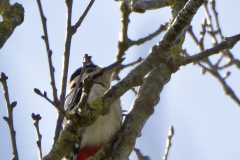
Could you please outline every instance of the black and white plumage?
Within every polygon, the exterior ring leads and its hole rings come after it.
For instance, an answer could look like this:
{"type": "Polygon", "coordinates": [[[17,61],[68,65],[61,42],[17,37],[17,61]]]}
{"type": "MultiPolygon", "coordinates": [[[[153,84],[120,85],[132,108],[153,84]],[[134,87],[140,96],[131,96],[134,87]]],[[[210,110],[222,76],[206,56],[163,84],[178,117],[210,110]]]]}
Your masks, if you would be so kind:
{"type": "MultiPolygon", "coordinates": [[[[121,126],[122,122],[122,111],[120,103],[120,100],[116,100],[110,107],[110,111],[108,115],[102,116],[100,115],[94,124],[85,128],[82,134],[79,138],[78,142],[73,147],[73,152],[71,156],[65,157],[65,160],[69,159],[70,160],[83,160],[80,158],[81,150],[87,149],[91,150],[92,149],[101,147],[109,143],[113,137],[119,130],[121,126]]],[[[90,75],[94,79],[94,83],[91,89],[90,94],[88,98],[88,102],[94,101],[97,98],[104,93],[110,88],[111,82],[111,76],[114,70],[121,64],[124,59],[123,59],[109,66],[104,68],[91,64],[86,65],[86,69],[82,77],[81,82],[78,88],[76,88],[80,75],[81,71],[81,68],[78,69],[71,75],[69,85],[69,93],[66,98],[64,108],[69,111],[74,108],[76,104],[80,101],[82,89],[82,82],[86,77],[90,75]],[[77,94],[73,104],[73,106],[68,106],[73,97],[74,91],[77,89],[77,94]]],[[[64,119],[63,127],[68,122],[64,119]]]]}

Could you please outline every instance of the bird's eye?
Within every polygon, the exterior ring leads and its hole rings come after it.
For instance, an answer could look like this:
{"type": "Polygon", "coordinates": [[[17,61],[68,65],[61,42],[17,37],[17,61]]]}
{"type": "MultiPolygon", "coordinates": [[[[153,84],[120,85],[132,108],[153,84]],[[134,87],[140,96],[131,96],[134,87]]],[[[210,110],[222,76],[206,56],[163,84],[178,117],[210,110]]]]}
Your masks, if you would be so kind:
{"type": "Polygon", "coordinates": [[[71,85],[70,89],[72,89],[76,87],[76,83],[75,83],[71,85]]]}
{"type": "Polygon", "coordinates": [[[94,71],[94,69],[92,68],[87,68],[86,71],[86,73],[90,73],[94,71]]]}

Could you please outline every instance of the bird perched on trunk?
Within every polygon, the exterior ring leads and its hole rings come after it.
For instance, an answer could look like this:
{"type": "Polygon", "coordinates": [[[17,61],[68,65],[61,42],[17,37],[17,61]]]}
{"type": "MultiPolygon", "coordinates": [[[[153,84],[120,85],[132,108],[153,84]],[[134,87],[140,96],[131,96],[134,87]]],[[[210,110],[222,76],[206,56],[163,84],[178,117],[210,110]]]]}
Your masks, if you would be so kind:
{"type": "MultiPolygon", "coordinates": [[[[119,98],[110,106],[110,110],[109,114],[102,116],[100,115],[96,121],[90,126],[86,127],[81,135],[78,140],[73,147],[73,150],[70,156],[65,156],[64,160],[84,160],[95,154],[97,151],[110,142],[115,134],[119,131],[122,124],[122,111],[119,98]]],[[[87,101],[91,102],[107,91],[110,87],[111,83],[111,78],[113,71],[119,67],[124,59],[116,62],[104,68],[91,64],[86,65],[86,68],[81,79],[78,89],[77,86],[82,68],[78,69],[71,75],[69,85],[69,93],[66,98],[64,108],[68,111],[72,110],[79,102],[81,98],[82,88],[82,83],[84,79],[88,76],[92,76],[94,83],[92,87],[87,101]],[[74,89],[77,93],[74,99],[74,89]],[[72,106],[69,105],[72,100],[74,102],[72,106]]],[[[63,127],[68,122],[64,119],[63,127]]]]}

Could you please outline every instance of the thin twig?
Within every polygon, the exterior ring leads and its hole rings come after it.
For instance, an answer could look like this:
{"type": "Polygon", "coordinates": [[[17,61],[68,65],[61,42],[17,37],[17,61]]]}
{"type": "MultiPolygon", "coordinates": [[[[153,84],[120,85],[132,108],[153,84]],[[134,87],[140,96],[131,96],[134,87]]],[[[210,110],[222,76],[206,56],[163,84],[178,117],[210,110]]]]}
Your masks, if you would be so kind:
{"type": "Polygon", "coordinates": [[[65,117],[67,118],[65,112],[65,110],[64,109],[59,106],[61,105],[55,105],[54,101],[52,101],[49,97],[48,99],[47,93],[45,90],[42,94],[41,91],[39,89],[35,88],[34,87],[34,92],[38,95],[44,98],[45,99],[54,106],[55,106],[55,107],[58,111],[60,113],[65,117]]]}
{"type": "Polygon", "coordinates": [[[79,88],[82,78],[83,75],[86,69],[87,62],[92,58],[89,59],[89,57],[86,53],[83,58],[82,68],[80,73],[78,81],[75,88],[77,88],[72,92],[74,92],[73,95],[73,97],[68,106],[69,109],[70,107],[71,106],[72,106],[76,98],[77,94],[77,89],[79,88]]]}
{"type": "Polygon", "coordinates": [[[86,106],[89,95],[92,87],[94,83],[94,81],[92,77],[88,76],[88,77],[84,79],[83,84],[82,93],[80,101],[77,106],[78,106],[78,109],[81,116],[85,116],[86,112],[86,106]]]}
{"type": "Polygon", "coordinates": [[[169,130],[169,135],[168,135],[166,147],[164,157],[163,155],[163,160],[167,160],[169,152],[169,150],[172,144],[171,143],[172,138],[174,134],[174,129],[172,125],[169,130]]]}
{"type": "MultiPolygon", "coordinates": [[[[124,65],[122,65],[118,68],[120,68],[119,71],[119,72],[124,69],[128,67],[132,66],[139,63],[143,61],[143,60],[140,56],[139,59],[131,63],[124,65]]],[[[132,90],[134,94],[137,95],[137,93],[135,89],[136,88],[131,88],[131,92],[132,90]]],[[[117,76],[116,80],[117,79],[119,82],[120,78],[117,76]]]]}
{"type": "MultiPolygon", "coordinates": [[[[88,5],[81,17],[79,19],[77,23],[73,26],[71,25],[72,9],[73,0],[66,0],[67,12],[67,27],[65,44],[65,48],[63,56],[62,78],[61,82],[60,95],[60,104],[63,109],[64,107],[65,97],[66,93],[67,79],[69,63],[70,51],[71,42],[73,34],[76,33],[77,28],[80,26],[87,14],[94,2],[94,0],[91,0],[88,5]]],[[[58,115],[57,122],[55,132],[54,141],[53,145],[56,142],[59,136],[61,129],[62,131],[62,126],[63,118],[59,113],[58,115]]]]}
{"type": "Polygon", "coordinates": [[[49,98],[47,97],[47,93],[48,92],[44,91],[43,95],[40,90],[36,88],[34,88],[34,92],[38,95],[44,98],[50,103],[53,105],[54,105],[53,101],[49,98]]]}
{"type": "Polygon", "coordinates": [[[164,31],[168,30],[167,29],[168,23],[163,24],[165,25],[160,25],[160,27],[154,32],[143,38],[141,38],[137,40],[133,41],[135,40],[131,41],[130,39],[130,46],[136,45],[140,45],[150,40],[158,35],[164,31]]]}
{"type": "Polygon", "coordinates": [[[75,33],[83,21],[86,16],[88,12],[91,8],[93,4],[95,1],[96,0],[91,0],[86,8],[84,12],[81,16],[77,22],[72,28],[74,33],[75,33]]]}
{"type": "Polygon", "coordinates": [[[49,68],[51,81],[50,83],[52,87],[54,103],[55,106],[59,108],[60,107],[58,98],[57,94],[56,83],[55,85],[54,68],[52,62],[52,50],[50,48],[48,35],[47,28],[46,20],[47,20],[45,16],[44,15],[42,7],[41,2],[40,0],[37,0],[37,3],[39,8],[40,16],[42,21],[42,25],[44,33],[44,37],[43,35],[42,37],[45,43],[46,47],[46,48],[48,59],[49,68]]]}
{"type": "Polygon", "coordinates": [[[149,157],[147,156],[143,156],[139,149],[135,148],[134,149],[134,150],[138,158],[138,160],[149,160],[149,157]]]}
{"type": "Polygon", "coordinates": [[[207,2],[209,1],[205,0],[203,4],[204,9],[206,14],[207,22],[208,25],[207,25],[209,29],[209,31],[208,32],[212,39],[212,45],[214,46],[218,43],[214,33],[214,31],[212,23],[211,16],[209,12],[207,4],[209,3],[207,2]]]}
{"type": "Polygon", "coordinates": [[[39,160],[42,160],[42,154],[41,143],[42,135],[40,134],[39,127],[39,121],[41,120],[41,116],[38,114],[35,115],[33,112],[32,115],[31,114],[33,120],[35,121],[34,124],[36,130],[37,138],[36,144],[37,144],[39,155],[39,160]]]}
{"type": "Polygon", "coordinates": [[[215,8],[216,4],[215,0],[211,0],[210,3],[210,4],[212,8],[213,14],[216,22],[216,26],[218,33],[219,34],[221,39],[223,40],[224,38],[221,32],[221,29],[219,23],[218,14],[216,10],[216,6],[215,8]]]}
{"type": "MultiPolygon", "coordinates": [[[[212,64],[208,58],[204,59],[202,62],[206,63],[209,67],[209,68],[204,67],[200,62],[197,62],[199,66],[201,66],[204,72],[208,71],[210,73],[216,78],[219,80],[226,94],[229,95],[240,107],[240,101],[231,88],[226,82],[225,80],[226,78],[221,76],[218,70],[225,68],[232,65],[233,64],[239,60],[234,59],[233,55],[230,53],[229,49],[233,47],[238,40],[239,42],[240,34],[229,38],[223,39],[223,36],[220,30],[217,13],[215,7],[215,1],[211,1],[212,8],[217,25],[217,30],[219,31],[214,31],[211,18],[207,5],[208,2],[205,0],[203,5],[206,13],[207,21],[208,21],[207,23],[205,19],[202,25],[203,32],[200,32],[204,35],[200,37],[203,37],[205,34],[205,28],[208,27],[209,31],[208,32],[212,39],[214,48],[213,46],[210,50],[203,51],[204,47],[203,40],[197,41],[196,40],[195,36],[193,32],[189,32],[195,42],[199,48],[202,54],[198,54],[184,58],[183,61],[188,60],[192,61],[189,59],[193,58],[192,60],[200,58],[201,59],[220,52],[222,54],[221,56],[215,64],[215,65],[212,64]],[[226,56],[229,60],[226,65],[222,66],[224,67],[219,67],[220,62],[223,58],[223,56],[226,56]],[[222,37],[222,43],[218,44],[216,36],[216,34],[220,34],[221,39],[222,37]],[[223,52],[221,51],[226,50],[223,52]],[[200,57],[203,56],[205,57],[200,57]]],[[[239,63],[235,64],[240,67],[239,63]]]]}
{"type": "Polygon", "coordinates": [[[144,60],[140,57],[135,61],[125,65],[122,65],[118,68],[122,68],[120,69],[122,70],[129,67],[139,63],[143,61],[144,60]]]}
{"type": "MultiPolygon", "coordinates": [[[[70,53],[70,49],[72,37],[73,34],[71,30],[71,25],[72,9],[72,5],[73,1],[71,0],[66,0],[67,12],[67,21],[66,32],[65,45],[65,49],[63,55],[63,61],[62,74],[60,92],[60,104],[61,108],[64,108],[65,97],[66,93],[67,81],[68,70],[70,53]]],[[[62,130],[63,117],[59,112],[58,115],[56,125],[55,132],[53,140],[53,145],[55,144],[59,136],[61,130],[62,130]]]]}
{"type": "Polygon", "coordinates": [[[13,118],[13,110],[14,108],[17,104],[17,102],[15,101],[11,103],[10,102],[9,94],[8,90],[7,81],[8,78],[2,71],[0,81],[2,83],[4,95],[6,103],[6,107],[8,115],[8,117],[3,117],[3,118],[7,123],[9,127],[11,139],[12,144],[13,154],[12,160],[17,160],[19,159],[18,154],[16,142],[16,133],[14,129],[13,118]]]}
{"type": "MultiPolygon", "coordinates": [[[[141,38],[135,41],[130,39],[128,36],[128,26],[130,21],[129,18],[131,11],[128,9],[126,9],[126,3],[124,2],[122,2],[120,7],[121,13],[121,21],[122,23],[121,32],[118,44],[118,49],[116,57],[116,61],[120,60],[124,56],[126,51],[131,47],[135,45],[140,45],[150,40],[158,35],[167,29],[167,23],[164,24],[166,25],[160,25],[160,27],[154,32],[143,38],[141,38]]],[[[112,79],[115,80],[120,80],[119,75],[120,71],[124,68],[120,67],[119,68],[115,70],[112,76],[112,79]]]]}
{"type": "Polygon", "coordinates": [[[216,54],[223,50],[232,48],[240,39],[240,34],[233,36],[225,39],[225,41],[223,41],[214,47],[211,48],[199,53],[192,56],[187,57],[183,59],[181,63],[182,65],[186,65],[190,63],[198,61],[208,57],[214,54],[216,54]]]}
{"type": "Polygon", "coordinates": [[[116,59],[115,61],[117,61],[121,59],[124,55],[126,53],[124,53],[129,47],[129,39],[127,35],[128,31],[128,26],[130,22],[130,21],[129,17],[131,12],[127,10],[124,10],[124,6],[123,1],[120,7],[121,13],[121,32],[119,37],[118,48],[116,59]]]}
{"type": "Polygon", "coordinates": [[[135,88],[131,88],[131,92],[132,90],[134,94],[137,95],[137,90],[136,92],[135,88]]]}
{"type": "Polygon", "coordinates": [[[72,106],[74,102],[77,95],[77,91],[80,85],[80,83],[82,79],[83,73],[84,73],[86,69],[86,64],[87,66],[86,62],[83,62],[82,65],[82,67],[79,77],[77,84],[75,88],[77,88],[73,91],[74,93],[73,94],[73,98],[72,99],[68,105],[68,109],[70,105],[71,106],[72,106]]]}
{"type": "Polygon", "coordinates": [[[226,94],[229,95],[240,107],[240,99],[239,99],[231,88],[226,82],[224,77],[222,78],[220,74],[218,74],[220,73],[216,71],[216,73],[215,71],[213,75],[221,82],[219,83],[221,83],[226,94]]]}
{"type": "Polygon", "coordinates": [[[207,67],[200,62],[197,62],[197,63],[202,69],[201,75],[202,74],[203,76],[206,72],[207,71],[211,73],[212,73],[212,70],[207,67]]]}

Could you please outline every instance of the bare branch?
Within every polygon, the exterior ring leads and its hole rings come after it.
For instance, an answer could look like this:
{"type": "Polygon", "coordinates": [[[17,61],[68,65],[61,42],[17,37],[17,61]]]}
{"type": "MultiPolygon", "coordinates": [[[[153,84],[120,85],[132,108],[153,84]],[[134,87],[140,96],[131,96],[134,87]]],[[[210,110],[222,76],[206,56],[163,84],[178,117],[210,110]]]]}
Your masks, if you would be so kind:
{"type": "Polygon", "coordinates": [[[41,116],[39,114],[35,115],[33,112],[32,115],[31,114],[33,120],[35,121],[34,124],[36,130],[37,138],[36,144],[37,144],[39,155],[39,160],[42,160],[42,154],[41,143],[42,135],[40,134],[39,127],[39,121],[41,120],[41,116]]]}
{"type": "MultiPolygon", "coordinates": [[[[71,25],[72,9],[73,0],[65,0],[67,8],[67,26],[65,44],[65,48],[63,56],[62,78],[61,82],[60,95],[60,104],[63,109],[64,107],[65,98],[66,92],[67,80],[69,61],[70,53],[70,49],[72,37],[74,33],[75,33],[77,29],[81,24],[93,4],[95,0],[91,0],[88,5],[83,14],[79,19],[77,23],[73,26],[71,25]]],[[[55,132],[54,141],[53,145],[56,142],[59,136],[61,129],[62,131],[62,126],[63,118],[59,113],[58,115],[57,122],[55,132]]]]}
{"type": "Polygon", "coordinates": [[[219,23],[218,14],[216,10],[216,6],[215,8],[216,4],[215,0],[211,0],[210,3],[210,4],[212,8],[213,14],[216,22],[216,26],[218,33],[219,34],[221,39],[223,40],[224,38],[221,32],[221,29],[219,23]]]}
{"type": "Polygon", "coordinates": [[[137,95],[137,92],[134,87],[132,89],[131,87],[131,92],[132,90],[134,94],[137,95]]]}
{"type": "Polygon", "coordinates": [[[213,27],[210,13],[209,12],[207,4],[209,2],[206,0],[204,0],[203,6],[205,10],[207,21],[207,25],[209,29],[209,31],[208,32],[212,39],[212,45],[215,46],[218,42],[217,43],[217,38],[215,36],[213,27]]]}
{"type": "Polygon", "coordinates": [[[47,100],[47,101],[53,105],[54,105],[53,101],[49,98],[47,97],[47,93],[48,92],[44,91],[43,95],[40,90],[36,88],[34,88],[34,92],[38,95],[42,97],[47,100]]]}
{"type": "Polygon", "coordinates": [[[121,70],[134,65],[139,63],[143,61],[143,60],[140,56],[139,59],[131,63],[125,65],[121,65],[120,69],[121,67],[121,70]]]}
{"type": "Polygon", "coordinates": [[[182,60],[181,65],[186,65],[193,62],[199,61],[210,56],[214,54],[216,54],[223,50],[227,49],[231,49],[240,39],[240,34],[227,38],[224,38],[226,39],[214,47],[211,48],[199,53],[192,56],[187,57],[182,60]]]}
{"type": "MultiPolygon", "coordinates": [[[[71,28],[72,7],[73,0],[65,0],[67,8],[67,21],[66,32],[65,45],[65,49],[63,55],[63,60],[62,75],[60,91],[60,105],[63,109],[64,107],[65,98],[66,92],[67,80],[69,61],[70,53],[70,49],[72,37],[73,34],[71,28]]],[[[61,130],[62,130],[63,117],[59,112],[58,115],[55,131],[55,132],[53,140],[53,144],[55,144],[59,136],[61,130]]]]}
{"type": "Polygon", "coordinates": [[[88,5],[84,12],[79,19],[76,24],[72,27],[73,31],[73,33],[75,33],[83,21],[87,14],[90,9],[95,1],[96,0],[91,0],[88,5]]]}
{"type": "Polygon", "coordinates": [[[169,135],[168,135],[166,147],[164,157],[163,155],[163,160],[167,160],[168,158],[169,150],[172,144],[171,143],[172,138],[174,134],[174,129],[172,125],[169,130],[169,135]]]}
{"type": "Polygon", "coordinates": [[[211,16],[208,9],[207,5],[207,1],[204,1],[204,6],[208,23],[208,25],[206,25],[206,21],[204,19],[204,25],[203,23],[202,27],[205,32],[205,27],[209,27],[209,33],[212,39],[214,47],[208,50],[204,51],[202,50],[203,48],[203,41],[198,43],[195,43],[199,46],[200,51],[202,51],[201,54],[197,54],[189,57],[187,57],[182,61],[188,60],[190,61],[199,58],[202,60],[202,58],[221,52],[221,54],[222,54],[214,66],[207,57],[203,62],[204,62],[209,65],[210,68],[205,68],[202,64],[198,62],[198,66],[199,64],[203,69],[203,74],[207,71],[213,75],[213,76],[219,80],[226,94],[229,95],[240,107],[240,101],[231,88],[226,82],[225,80],[228,75],[224,77],[221,76],[218,71],[220,69],[225,68],[233,64],[239,60],[234,59],[232,54],[230,53],[229,49],[231,48],[239,41],[240,35],[237,35],[229,38],[223,39],[223,41],[219,44],[218,44],[216,36],[219,32],[221,38],[223,38],[222,33],[218,31],[220,31],[220,27],[218,21],[217,13],[215,9],[215,1],[212,1],[211,3],[213,11],[214,12],[218,30],[216,33],[214,30],[212,24],[211,16]],[[220,62],[223,58],[223,56],[226,56],[229,60],[229,62],[225,65],[223,67],[219,67],[220,62]],[[205,57],[200,57],[203,56],[205,57]]]}
{"type": "Polygon", "coordinates": [[[204,18],[202,26],[202,31],[200,33],[200,38],[199,42],[198,40],[192,29],[192,26],[189,26],[188,31],[187,31],[194,41],[198,47],[200,51],[204,51],[204,43],[203,45],[204,38],[206,31],[205,26],[206,28],[206,22],[204,18]]]}
{"type": "Polygon", "coordinates": [[[233,59],[231,63],[235,64],[238,68],[239,70],[240,68],[240,61],[236,59],[233,59]]]}
{"type": "Polygon", "coordinates": [[[86,69],[86,67],[88,59],[88,55],[86,53],[83,58],[83,62],[81,71],[79,77],[78,81],[76,85],[76,89],[72,92],[74,92],[73,97],[69,105],[68,108],[71,108],[69,106],[73,106],[73,104],[75,100],[77,94],[77,90],[79,87],[80,83],[82,79],[82,77],[86,69]]]}
{"type": "Polygon", "coordinates": [[[200,62],[196,63],[202,68],[201,74],[204,75],[206,72],[207,70],[209,73],[213,73],[212,70],[207,67],[200,62]]]}
{"type": "Polygon", "coordinates": [[[17,26],[21,25],[24,20],[24,9],[21,4],[15,3],[14,5],[10,5],[9,0],[1,0],[0,5],[0,15],[2,16],[3,20],[4,21],[0,22],[0,49],[2,48],[5,43],[12,34],[17,26]]]}
{"type": "Polygon", "coordinates": [[[39,8],[40,16],[42,21],[42,25],[44,33],[44,36],[42,36],[43,41],[44,40],[46,48],[48,59],[49,68],[51,81],[50,83],[52,87],[53,97],[54,101],[53,101],[56,106],[60,103],[57,96],[57,91],[55,81],[54,72],[54,68],[52,62],[52,50],[50,48],[48,35],[47,28],[46,20],[47,20],[45,16],[44,15],[42,7],[41,2],[40,0],[37,0],[37,3],[39,8]]]}
{"type": "Polygon", "coordinates": [[[149,1],[143,0],[135,0],[131,2],[130,6],[132,11],[135,12],[143,13],[147,10],[151,10],[161,8],[168,6],[170,6],[169,0],[147,0],[149,1]]]}
{"type": "MultiPolygon", "coordinates": [[[[172,25],[165,34],[162,39],[158,44],[158,45],[153,46],[147,58],[143,61],[135,68],[124,78],[113,87],[109,89],[109,91],[105,93],[103,97],[102,98],[105,103],[104,104],[105,107],[109,106],[115,99],[115,98],[119,98],[121,96],[128,90],[134,86],[138,86],[142,84],[143,77],[152,70],[157,67],[162,63],[164,62],[165,63],[171,46],[173,45],[175,40],[181,32],[190,22],[192,17],[196,12],[197,10],[201,5],[203,1],[199,2],[199,0],[191,0],[185,5],[186,9],[184,9],[178,14],[181,15],[177,17],[172,25]],[[174,27],[177,26],[179,27],[174,27]]],[[[180,66],[176,67],[177,68],[180,66]]]]}
{"type": "Polygon", "coordinates": [[[160,66],[149,73],[144,80],[143,86],[142,84],[139,88],[139,89],[137,97],[134,101],[132,106],[132,110],[128,113],[126,117],[123,125],[120,131],[117,135],[117,139],[121,139],[118,145],[117,150],[118,154],[114,153],[112,153],[114,156],[120,159],[127,159],[131,153],[135,145],[135,142],[137,138],[140,134],[141,130],[148,118],[152,115],[154,110],[153,107],[158,104],[159,99],[159,95],[162,90],[164,85],[170,80],[170,77],[172,73],[171,69],[168,68],[164,65],[160,65],[160,66]]]}
{"type": "Polygon", "coordinates": [[[134,149],[134,150],[138,158],[138,160],[149,160],[151,159],[147,156],[143,156],[139,149],[135,148],[134,149]]]}
{"type": "Polygon", "coordinates": [[[12,160],[17,160],[19,159],[18,154],[16,142],[16,133],[14,129],[13,118],[13,110],[14,108],[17,104],[17,102],[15,101],[11,103],[10,102],[9,94],[8,90],[7,81],[8,78],[2,71],[0,81],[2,83],[4,95],[6,103],[6,107],[8,115],[8,117],[3,117],[3,118],[7,123],[9,127],[11,139],[12,144],[13,154],[12,160]]]}
{"type": "MultiPolygon", "coordinates": [[[[60,105],[63,109],[64,107],[65,98],[66,92],[67,80],[69,61],[70,53],[70,49],[72,37],[73,35],[76,31],[79,26],[80,26],[87,14],[93,4],[95,0],[91,0],[88,5],[83,14],[79,19],[77,23],[73,26],[72,26],[71,22],[72,12],[72,8],[73,0],[66,0],[67,12],[67,25],[65,45],[65,48],[63,56],[63,61],[62,76],[60,92],[60,105]]],[[[53,145],[56,142],[59,136],[61,129],[62,131],[62,126],[63,118],[59,113],[58,115],[57,122],[55,132],[54,141],[53,145]]],[[[90,57],[89,61],[91,59],[90,57]]]]}
{"type": "MultiPolygon", "coordinates": [[[[122,25],[119,40],[118,45],[118,49],[116,57],[116,61],[120,60],[125,54],[125,53],[131,46],[136,45],[140,45],[150,40],[158,35],[167,29],[167,23],[164,24],[166,25],[160,25],[160,27],[154,32],[145,37],[135,41],[131,40],[128,36],[128,27],[130,20],[129,21],[129,16],[131,12],[130,10],[126,9],[126,5],[129,4],[125,1],[124,0],[121,4],[121,19],[122,25]]],[[[122,69],[120,66],[119,68],[115,70],[112,76],[112,79],[115,80],[120,80],[120,78],[118,76],[118,75],[122,69]]]]}
{"type": "MultiPolygon", "coordinates": [[[[121,4],[120,8],[121,12],[121,30],[119,35],[118,48],[118,49],[115,61],[122,59],[125,54],[125,51],[127,51],[130,45],[130,41],[127,34],[128,32],[128,26],[130,21],[129,18],[131,12],[127,9],[126,8],[126,3],[124,0],[121,4]]],[[[112,76],[112,80],[120,80],[120,78],[118,76],[121,70],[120,71],[120,67],[113,72],[112,76]]]]}
{"type": "Polygon", "coordinates": [[[63,156],[70,154],[72,150],[72,147],[81,134],[83,130],[83,127],[78,126],[77,128],[76,125],[76,124],[72,124],[72,122],[69,122],[65,127],[61,132],[61,133],[59,136],[59,137],[48,154],[45,156],[44,156],[43,160],[61,159],[63,158],[63,156]]]}
{"type": "Polygon", "coordinates": [[[128,32],[128,26],[130,21],[129,18],[131,12],[127,11],[125,11],[123,7],[124,7],[123,3],[122,2],[120,9],[121,7],[121,21],[122,23],[120,35],[119,37],[118,48],[116,60],[117,61],[121,59],[125,53],[124,53],[128,48],[129,44],[127,43],[129,43],[129,39],[127,34],[128,32]]]}
{"type": "Polygon", "coordinates": [[[88,77],[84,79],[83,84],[83,86],[81,98],[79,104],[77,105],[78,109],[79,112],[81,116],[85,116],[86,112],[86,106],[89,95],[92,87],[94,83],[94,81],[92,77],[88,76],[88,77]]]}
{"type": "Polygon", "coordinates": [[[40,93],[42,92],[38,89],[36,88],[34,88],[34,92],[38,95],[44,98],[45,99],[54,106],[55,106],[55,107],[58,111],[60,113],[65,117],[67,118],[65,112],[63,108],[62,109],[60,105],[56,105],[52,100],[48,98],[47,93],[45,90],[44,93],[40,93]]]}
{"type": "Polygon", "coordinates": [[[229,95],[240,107],[240,99],[239,99],[231,88],[232,87],[228,87],[230,86],[226,83],[224,76],[223,79],[220,74],[218,74],[220,73],[216,71],[216,72],[213,73],[213,74],[220,82],[223,87],[224,90],[227,95],[229,95]]]}
{"type": "Polygon", "coordinates": [[[168,30],[167,29],[167,27],[168,23],[163,24],[165,25],[160,25],[160,27],[154,32],[143,38],[140,38],[139,40],[133,41],[135,40],[131,41],[130,39],[130,46],[128,47],[135,45],[140,45],[150,40],[158,35],[164,31],[168,30]]]}

